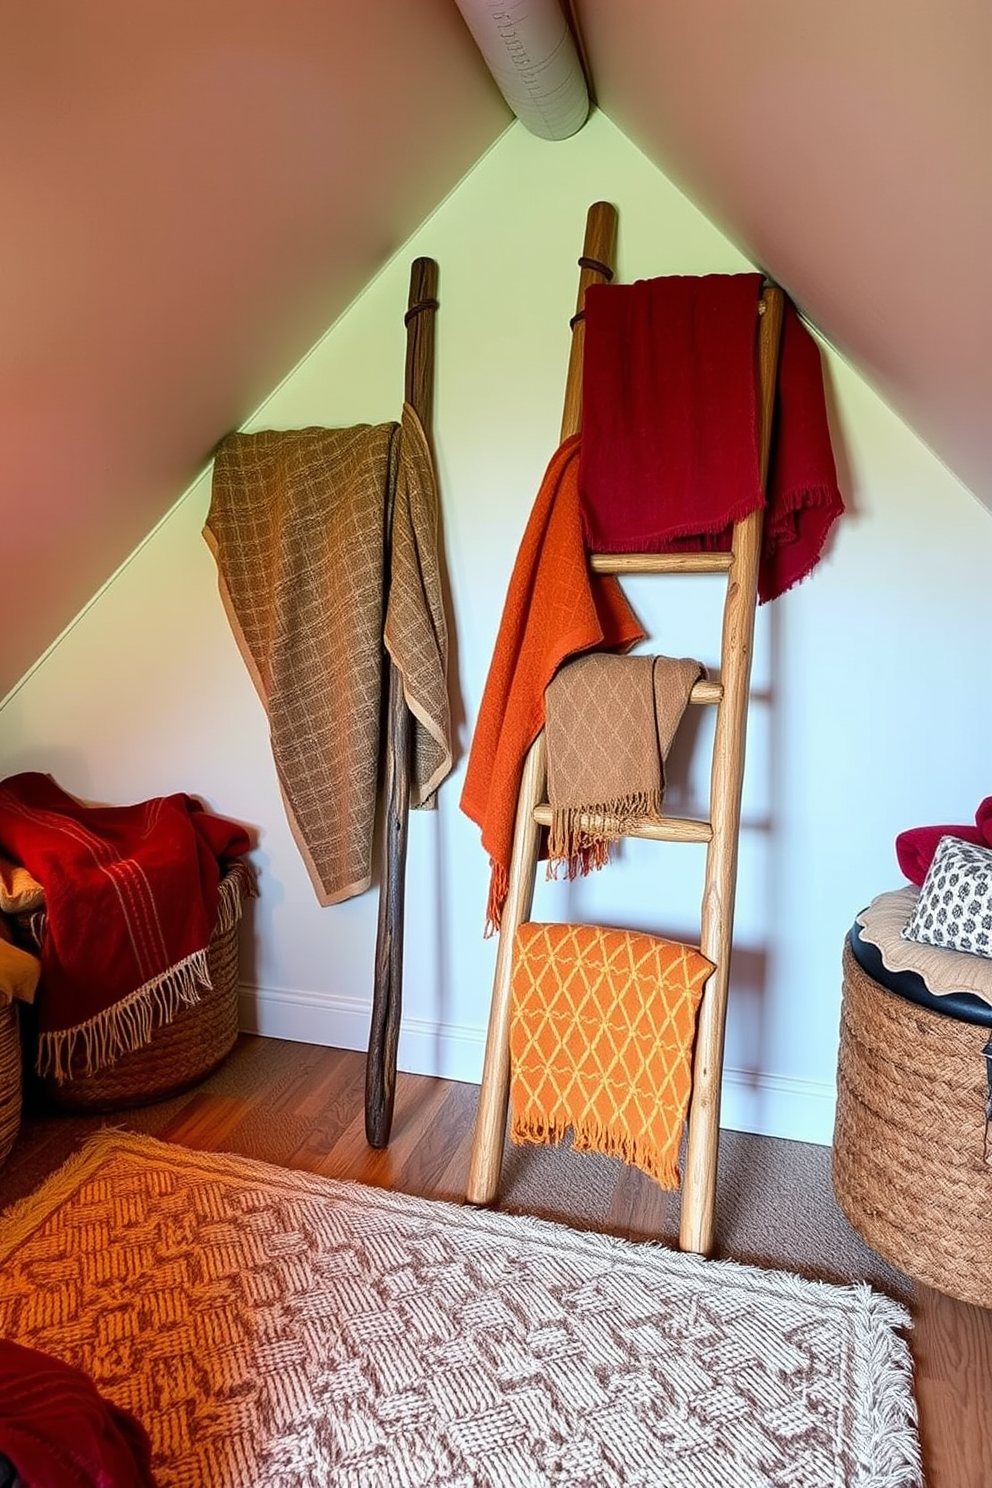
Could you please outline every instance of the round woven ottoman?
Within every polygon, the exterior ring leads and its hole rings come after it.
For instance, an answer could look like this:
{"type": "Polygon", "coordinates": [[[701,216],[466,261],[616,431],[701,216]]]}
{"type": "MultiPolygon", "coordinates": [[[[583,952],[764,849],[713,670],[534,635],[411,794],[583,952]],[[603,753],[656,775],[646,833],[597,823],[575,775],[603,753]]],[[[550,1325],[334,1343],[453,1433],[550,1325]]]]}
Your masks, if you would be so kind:
{"type": "Polygon", "coordinates": [[[992,1033],[992,1008],[968,993],[935,999],[913,973],[887,973],[876,950],[861,939],[856,925],[844,943],[843,988],[832,1177],[837,1199],[852,1226],[875,1251],[912,1278],[966,1302],[992,1308],[992,1167],[986,1163],[986,1106],[990,1093],[984,1048],[992,1033]]]}

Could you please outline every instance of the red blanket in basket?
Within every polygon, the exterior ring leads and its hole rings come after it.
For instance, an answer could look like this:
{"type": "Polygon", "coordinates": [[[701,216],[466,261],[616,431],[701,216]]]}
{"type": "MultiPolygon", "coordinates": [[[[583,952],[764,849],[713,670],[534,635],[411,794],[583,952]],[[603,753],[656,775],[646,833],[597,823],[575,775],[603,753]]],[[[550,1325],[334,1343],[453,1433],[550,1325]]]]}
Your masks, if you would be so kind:
{"type": "Polygon", "coordinates": [[[45,889],[46,910],[40,953],[42,972],[37,1001],[39,1024],[39,1072],[60,1078],[91,1073],[150,1040],[155,1027],[171,1020],[180,1006],[199,1000],[200,988],[211,986],[206,953],[217,918],[222,863],[245,853],[251,845],[244,827],[209,813],[193,798],[179,793],[124,807],[87,806],[61,789],[49,775],[28,771],[0,782],[0,852],[24,865],[45,889]]]}

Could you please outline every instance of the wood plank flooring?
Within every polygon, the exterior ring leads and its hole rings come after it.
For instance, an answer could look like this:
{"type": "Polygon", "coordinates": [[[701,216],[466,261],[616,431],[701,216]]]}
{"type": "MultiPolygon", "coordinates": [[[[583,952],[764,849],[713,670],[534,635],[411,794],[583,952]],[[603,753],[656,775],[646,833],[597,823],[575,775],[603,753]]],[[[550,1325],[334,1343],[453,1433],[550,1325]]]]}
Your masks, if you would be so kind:
{"type": "MultiPolygon", "coordinates": [[[[425,1196],[457,1201],[463,1200],[477,1090],[473,1085],[399,1074],[391,1142],[379,1152],[366,1146],[363,1115],[364,1055],[356,1053],[244,1036],[220,1070],[193,1091],[169,1101],[111,1116],[25,1116],[20,1138],[0,1176],[0,1205],[5,1206],[33,1189],[97,1127],[112,1122],[198,1149],[235,1151],[262,1160],[425,1196]]],[[[915,1324],[911,1336],[928,1488],[992,1488],[992,1311],[970,1307],[919,1286],[910,1301],[915,1324]]],[[[613,1193],[607,1197],[602,1227],[634,1239],[658,1233],[659,1191],[639,1174],[620,1169],[613,1193]]]]}

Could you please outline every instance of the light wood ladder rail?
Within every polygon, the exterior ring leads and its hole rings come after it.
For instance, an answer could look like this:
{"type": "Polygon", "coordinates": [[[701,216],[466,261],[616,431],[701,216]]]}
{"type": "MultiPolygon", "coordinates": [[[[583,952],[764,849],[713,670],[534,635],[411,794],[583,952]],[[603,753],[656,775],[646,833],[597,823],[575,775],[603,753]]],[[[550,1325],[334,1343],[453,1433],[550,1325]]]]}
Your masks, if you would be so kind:
{"type": "MultiPolygon", "coordinates": [[[[723,574],[725,578],[719,681],[699,681],[692,690],[690,703],[716,707],[708,820],[667,817],[641,819],[624,834],[658,841],[707,843],[701,910],[700,950],[716,967],[704,989],[697,1021],[680,1221],[680,1248],[705,1255],[713,1248],[722,1068],[732,942],[745,745],[762,520],[760,509],[735,525],[730,552],[708,553],[590,555],[594,571],[617,574],[723,574]]],[[[546,750],[543,730],[528,751],[520,785],[507,893],[497,951],[488,1033],[466,1194],[469,1203],[490,1204],[497,1196],[505,1136],[510,1081],[509,1040],[513,941],[517,927],[528,918],[532,904],[542,826],[550,825],[551,810],[546,800],[546,750]]],[[[601,201],[588,212],[560,438],[579,432],[581,412],[581,375],[584,329],[581,317],[587,285],[611,277],[616,237],[616,209],[601,201]]],[[[757,391],[759,474],[763,488],[767,479],[783,308],[782,291],[769,285],[761,295],[757,355],[757,391]]]]}

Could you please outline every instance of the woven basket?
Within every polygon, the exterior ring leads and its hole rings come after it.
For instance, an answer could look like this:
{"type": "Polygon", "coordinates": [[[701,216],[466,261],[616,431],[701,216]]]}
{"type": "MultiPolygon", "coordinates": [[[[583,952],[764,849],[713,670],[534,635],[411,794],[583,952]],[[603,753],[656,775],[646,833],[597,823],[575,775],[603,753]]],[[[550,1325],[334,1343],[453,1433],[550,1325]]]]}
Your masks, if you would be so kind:
{"type": "Polygon", "coordinates": [[[203,989],[198,1003],[182,1007],[169,1022],[158,1026],[148,1044],[124,1054],[115,1063],[92,1074],[58,1082],[50,1076],[35,1081],[41,1103],[64,1112],[98,1112],[118,1110],[166,1099],[193,1086],[217,1068],[233,1047],[238,1034],[239,934],[243,895],[250,881],[243,869],[230,869],[223,888],[230,910],[212,936],[208,949],[208,963],[212,987],[203,989]]]}
{"type": "Polygon", "coordinates": [[[873,1249],[915,1280],[967,1302],[992,1308],[992,1168],[984,1162],[985,1110],[988,1088],[982,1051],[990,1030],[927,1010],[883,988],[860,967],[849,946],[845,943],[837,1105],[832,1164],[833,1189],[849,1221],[873,1249]]]}
{"type": "Polygon", "coordinates": [[[0,1167],[5,1162],[15,1142],[20,1126],[22,1107],[22,1059],[16,1006],[5,998],[0,998],[0,1167]]]}

